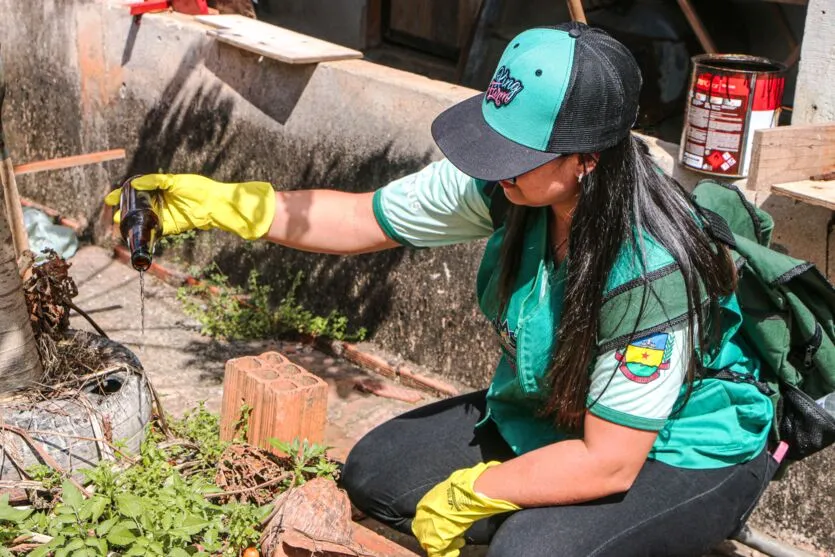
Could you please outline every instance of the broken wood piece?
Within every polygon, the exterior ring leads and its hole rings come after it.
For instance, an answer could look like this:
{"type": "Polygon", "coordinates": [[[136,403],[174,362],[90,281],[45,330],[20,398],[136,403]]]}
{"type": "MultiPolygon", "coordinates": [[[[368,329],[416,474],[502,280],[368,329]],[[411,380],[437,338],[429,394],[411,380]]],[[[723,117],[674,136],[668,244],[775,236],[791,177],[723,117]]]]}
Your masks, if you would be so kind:
{"type": "Polygon", "coordinates": [[[126,155],[124,149],[116,149],[112,150],[80,155],[27,163],[15,166],[13,170],[15,175],[18,176],[50,170],[57,170],[104,162],[112,160],[124,159],[126,155]]]}
{"type": "Polygon", "coordinates": [[[811,176],[835,171],[835,123],[784,126],[754,131],[750,168],[747,183],[747,189],[757,191],[770,192],[772,185],[806,180],[811,176]]]}
{"type": "Polygon", "coordinates": [[[809,204],[824,207],[831,210],[835,210],[835,181],[822,181],[803,180],[794,182],[776,184],[771,187],[772,192],[782,196],[788,197],[809,204]]]}
{"type": "Polygon", "coordinates": [[[289,64],[308,64],[336,60],[359,59],[363,56],[361,52],[263,22],[238,15],[207,15],[194,17],[200,22],[215,28],[207,33],[219,41],[289,64]]]}
{"type": "Polygon", "coordinates": [[[414,553],[375,534],[351,521],[351,506],[346,493],[338,488],[333,481],[322,478],[314,478],[303,485],[286,491],[275,502],[276,509],[275,514],[263,530],[261,539],[262,553],[265,557],[365,557],[414,557],[414,553]]]}

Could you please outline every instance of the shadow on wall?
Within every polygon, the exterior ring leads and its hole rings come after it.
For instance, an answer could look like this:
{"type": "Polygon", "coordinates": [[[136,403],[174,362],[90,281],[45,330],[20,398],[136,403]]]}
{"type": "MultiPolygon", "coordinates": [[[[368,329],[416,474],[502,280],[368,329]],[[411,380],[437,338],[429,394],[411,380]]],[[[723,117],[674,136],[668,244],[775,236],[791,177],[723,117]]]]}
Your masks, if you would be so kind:
{"type": "MultiPolygon", "coordinates": [[[[306,308],[319,315],[326,315],[334,310],[348,318],[350,333],[363,326],[371,336],[391,313],[396,288],[409,284],[409,280],[399,275],[400,262],[415,255],[415,250],[403,248],[352,256],[341,256],[306,253],[275,245],[267,246],[263,249],[241,249],[240,245],[225,245],[214,257],[215,263],[236,283],[244,283],[251,268],[257,269],[263,281],[273,288],[273,303],[279,303],[289,290],[298,272],[302,272],[303,279],[295,298],[306,308]]],[[[396,161],[392,159],[391,144],[359,161],[353,161],[352,157],[331,152],[324,164],[308,162],[299,182],[314,187],[338,186],[341,191],[366,192],[424,166],[430,162],[430,155],[420,158],[396,161]]],[[[290,218],[290,229],[295,236],[302,233],[311,225],[306,217],[308,208],[299,207],[290,218]]]]}
{"type": "MultiPolygon", "coordinates": [[[[431,159],[431,152],[409,157],[393,155],[393,140],[370,147],[359,146],[365,139],[337,141],[332,137],[305,137],[284,132],[284,125],[291,117],[314,71],[313,66],[297,67],[242,59],[251,55],[221,45],[211,44],[188,51],[174,76],[142,123],[136,149],[125,176],[157,172],[192,172],[222,180],[266,179],[290,188],[332,187],[351,192],[366,192],[427,165],[431,159]],[[264,119],[240,117],[253,106],[264,115],[264,119]],[[219,79],[211,79],[206,68],[219,79]]],[[[305,277],[296,294],[296,299],[315,314],[326,315],[335,310],[349,319],[349,332],[364,326],[372,335],[391,311],[391,301],[397,284],[403,284],[391,276],[409,251],[402,249],[350,257],[311,254],[263,243],[246,244],[220,231],[196,242],[187,241],[178,255],[187,263],[203,263],[213,259],[234,284],[244,284],[251,269],[256,268],[265,282],[272,287],[276,304],[285,296],[299,271],[305,277]]],[[[309,207],[297,207],[291,225],[296,235],[308,228],[309,207]]],[[[209,357],[204,350],[195,358],[209,357]]]]}
{"type": "Polygon", "coordinates": [[[185,55],[174,77],[166,87],[159,100],[147,115],[139,133],[138,145],[128,166],[127,176],[149,173],[174,171],[175,159],[183,157],[197,157],[202,163],[191,171],[207,175],[213,174],[233,142],[235,137],[229,131],[234,103],[233,99],[223,95],[222,83],[211,84],[191,78],[204,55],[203,49],[192,48],[185,55]]]}
{"type": "Polygon", "coordinates": [[[207,48],[204,64],[219,80],[231,88],[245,100],[258,109],[266,116],[283,125],[287,123],[316,69],[316,64],[287,64],[251,53],[243,51],[236,47],[217,42],[207,48]]]}

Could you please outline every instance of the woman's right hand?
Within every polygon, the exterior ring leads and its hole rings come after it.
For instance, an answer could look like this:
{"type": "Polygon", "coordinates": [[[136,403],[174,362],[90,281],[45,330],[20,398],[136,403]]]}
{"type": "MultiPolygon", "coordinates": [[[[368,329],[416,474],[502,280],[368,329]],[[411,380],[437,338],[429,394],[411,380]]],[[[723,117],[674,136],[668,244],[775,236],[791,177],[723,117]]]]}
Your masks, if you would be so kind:
{"type": "MultiPolygon", "coordinates": [[[[203,176],[186,174],[150,174],[134,178],[130,184],[137,190],[152,191],[159,190],[162,198],[162,217],[163,235],[178,234],[195,228],[204,230],[218,228],[234,233],[246,240],[253,240],[263,237],[270,229],[275,213],[275,192],[271,184],[264,182],[225,183],[217,182],[203,176]]],[[[118,206],[122,189],[111,191],[105,199],[105,203],[112,206],[118,206]]],[[[120,223],[120,215],[118,210],[114,216],[114,222],[120,223]]]]}

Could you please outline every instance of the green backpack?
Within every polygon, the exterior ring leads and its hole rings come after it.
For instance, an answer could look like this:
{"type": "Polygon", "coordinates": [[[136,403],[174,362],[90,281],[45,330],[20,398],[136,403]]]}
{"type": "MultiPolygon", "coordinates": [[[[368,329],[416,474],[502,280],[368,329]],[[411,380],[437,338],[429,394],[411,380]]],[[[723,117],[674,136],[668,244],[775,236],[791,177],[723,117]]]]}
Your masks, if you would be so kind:
{"type": "MultiPolygon", "coordinates": [[[[835,289],[811,263],[799,260],[769,248],[774,220],[764,211],[747,201],[742,192],[733,186],[708,179],[701,181],[693,191],[693,198],[702,211],[714,239],[730,248],[739,269],[737,296],[743,314],[742,337],[756,353],[761,363],[760,380],[727,371],[704,371],[719,379],[752,383],[771,397],[775,410],[772,438],[775,442],[784,441],[788,446],[787,459],[799,460],[835,443],[835,418],[814,401],[835,390],[835,289]]],[[[490,212],[494,230],[503,225],[508,202],[501,189],[493,182],[484,185],[485,196],[490,198],[490,212]]]]}
{"type": "MultiPolygon", "coordinates": [[[[756,353],[761,363],[760,380],[768,385],[775,410],[773,438],[788,443],[787,459],[799,460],[835,443],[835,418],[814,401],[835,391],[835,289],[813,264],[794,258],[769,248],[774,221],[766,212],[750,203],[737,187],[708,179],[700,182],[693,191],[694,201],[703,211],[715,239],[724,243],[731,249],[739,268],[738,300],[743,313],[742,337],[756,353]]],[[[731,377],[720,377],[732,380],[751,380],[731,377]]]]}

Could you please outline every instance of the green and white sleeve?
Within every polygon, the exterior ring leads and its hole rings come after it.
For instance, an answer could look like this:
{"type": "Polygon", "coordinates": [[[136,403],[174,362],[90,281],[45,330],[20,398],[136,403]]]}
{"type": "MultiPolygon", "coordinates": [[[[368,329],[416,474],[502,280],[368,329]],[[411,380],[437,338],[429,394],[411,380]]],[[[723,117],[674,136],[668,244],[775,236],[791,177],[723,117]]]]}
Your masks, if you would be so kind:
{"type": "Polygon", "coordinates": [[[688,324],[684,323],[635,340],[627,345],[605,353],[597,357],[591,377],[591,383],[587,404],[589,412],[607,421],[642,430],[661,431],[681,393],[688,363],[685,354],[688,324]]]}
{"type": "Polygon", "coordinates": [[[464,174],[445,159],[429,165],[420,171],[392,182],[375,192],[373,200],[374,214],[379,224],[388,237],[403,245],[414,247],[433,247],[474,240],[490,236],[493,231],[488,202],[482,190],[484,183],[464,174]]]}

